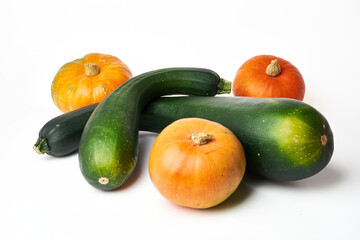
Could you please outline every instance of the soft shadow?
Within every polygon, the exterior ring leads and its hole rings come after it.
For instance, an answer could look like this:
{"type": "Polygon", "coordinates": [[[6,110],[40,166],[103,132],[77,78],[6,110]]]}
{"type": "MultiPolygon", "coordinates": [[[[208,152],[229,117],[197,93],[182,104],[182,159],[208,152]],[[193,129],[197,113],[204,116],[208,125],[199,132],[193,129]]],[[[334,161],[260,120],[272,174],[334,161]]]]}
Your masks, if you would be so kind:
{"type": "Polygon", "coordinates": [[[334,187],[336,185],[340,183],[345,179],[346,175],[342,170],[333,166],[328,166],[322,171],[315,175],[306,179],[298,181],[293,184],[296,184],[298,188],[316,189],[321,189],[334,187]]]}
{"type": "Polygon", "coordinates": [[[149,144],[153,142],[154,138],[158,135],[157,133],[145,132],[140,131],[142,132],[139,132],[138,143],[139,150],[137,164],[132,174],[125,183],[125,184],[118,189],[119,191],[124,190],[132,186],[139,178],[143,172],[143,167],[142,165],[146,163],[148,160],[148,154],[147,149],[149,149],[149,144]]]}
{"type": "Polygon", "coordinates": [[[294,181],[281,181],[268,179],[251,173],[246,174],[243,181],[249,185],[253,187],[266,186],[271,186],[288,188],[303,189],[322,189],[329,188],[333,187],[338,184],[343,180],[345,176],[344,172],[340,169],[330,165],[326,167],[318,173],[312,176],[305,179],[294,181]]]}
{"type": "Polygon", "coordinates": [[[243,182],[240,183],[240,184],[233,194],[223,202],[218,205],[208,209],[204,209],[204,210],[209,211],[222,211],[233,208],[241,204],[247,200],[253,191],[251,187],[245,183],[243,182]]]}
{"type": "Polygon", "coordinates": [[[72,156],[73,157],[75,156],[77,158],[78,158],[77,153],[78,155],[78,150],[77,150],[73,152],[63,156],[52,156],[45,153],[46,154],[41,154],[40,157],[41,157],[43,161],[64,161],[70,159],[72,160],[72,156]]]}

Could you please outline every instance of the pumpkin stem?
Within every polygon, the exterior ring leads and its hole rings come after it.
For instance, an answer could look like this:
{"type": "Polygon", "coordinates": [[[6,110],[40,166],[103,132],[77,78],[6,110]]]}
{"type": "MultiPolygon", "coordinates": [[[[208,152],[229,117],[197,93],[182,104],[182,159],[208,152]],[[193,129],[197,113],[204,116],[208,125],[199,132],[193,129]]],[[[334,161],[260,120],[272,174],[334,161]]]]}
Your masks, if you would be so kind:
{"type": "Polygon", "coordinates": [[[33,148],[38,154],[42,154],[46,153],[51,150],[49,146],[46,138],[42,138],[40,137],[34,145],[33,148]]]}
{"type": "Polygon", "coordinates": [[[278,76],[281,72],[281,68],[279,64],[278,59],[273,59],[275,60],[272,60],[270,64],[267,66],[266,70],[266,74],[268,74],[270,76],[274,77],[278,76]]]}
{"type": "Polygon", "coordinates": [[[213,140],[214,139],[214,135],[210,134],[200,133],[196,134],[198,133],[193,133],[191,137],[191,139],[195,145],[204,145],[208,143],[208,142],[213,140]]]}
{"type": "Polygon", "coordinates": [[[99,74],[100,70],[97,64],[93,63],[84,63],[85,72],[87,76],[95,76],[99,74]]]}

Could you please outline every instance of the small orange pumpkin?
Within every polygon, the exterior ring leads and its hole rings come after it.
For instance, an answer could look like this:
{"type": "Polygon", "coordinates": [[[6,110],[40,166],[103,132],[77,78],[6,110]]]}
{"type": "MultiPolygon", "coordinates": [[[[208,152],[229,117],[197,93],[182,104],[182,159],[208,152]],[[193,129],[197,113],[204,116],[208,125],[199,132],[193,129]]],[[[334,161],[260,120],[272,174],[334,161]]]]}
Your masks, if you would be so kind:
{"type": "Polygon", "coordinates": [[[278,57],[270,55],[259,55],[247,60],[238,70],[233,83],[233,92],[234,96],[262,97],[285,98],[290,98],[302,101],[305,93],[305,84],[302,76],[298,69],[288,61],[278,57]]]}
{"type": "Polygon", "coordinates": [[[52,82],[51,91],[52,98],[56,106],[63,112],[68,112],[91,104],[100,102],[109,94],[119,86],[132,77],[132,74],[130,70],[121,60],[116,57],[109,55],[97,53],[91,53],[86,55],[82,58],[65,64],[60,69],[52,82]]]}
{"type": "Polygon", "coordinates": [[[149,172],[151,180],[154,185],[161,194],[170,201],[179,205],[192,208],[208,208],[216,205],[222,202],[226,199],[236,190],[242,179],[244,174],[246,164],[244,151],[242,145],[235,135],[228,129],[221,124],[207,120],[198,118],[185,118],[176,121],[169,125],[159,134],[154,143],[150,154],[149,163],[149,172]]]}

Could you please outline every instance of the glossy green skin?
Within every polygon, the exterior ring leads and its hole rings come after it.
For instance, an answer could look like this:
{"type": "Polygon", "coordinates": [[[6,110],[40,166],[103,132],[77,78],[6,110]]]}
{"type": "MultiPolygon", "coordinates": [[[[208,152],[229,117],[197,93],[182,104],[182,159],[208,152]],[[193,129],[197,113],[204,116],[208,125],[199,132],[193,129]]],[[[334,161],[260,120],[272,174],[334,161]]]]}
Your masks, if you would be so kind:
{"type": "Polygon", "coordinates": [[[289,99],[282,99],[234,97],[197,97],[163,97],[153,102],[143,111],[141,119],[141,129],[151,131],[159,132],[165,127],[177,119],[191,117],[203,118],[217,122],[229,128],[239,139],[243,145],[247,162],[247,170],[270,179],[289,181],[307,178],[317,173],[327,165],[331,158],[334,148],[333,134],[327,120],[313,107],[300,101],[289,99]],[[326,136],[328,142],[321,142],[322,136],[326,136]]]}
{"type": "Polygon", "coordinates": [[[116,189],[123,185],[135,168],[137,160],[137,147],[140,115],[144,106],[157,97],[170,94],[183,94],[212,96],[217,93],[220,80],[219,76],[212,71],[206,69],[186,68],[170,68],[149,72],[135,77],[129,80],[115,90],[110,94],[98,105],[85,126],[81,139],[79,149],[79,156],[80,168],[85,179],[93,186],[102,190],[111,190],[116,189]],[[103,183],[99,183],[105,178],[110,181],[103,183]]]}
{"type": "Polygon", "coordinates": [[[39,132],[39,136],[38,141],[34,146],[38,148],[37,151],[42,154],[46,153],[49,155],[56,157],[61,157],[70,154],[78,149],[79,144],[82,132],[87,121],[95,108],[98,104],[92,104],[94,105],[87,106],[74,111],[63,114],[54,118],[49,121],[43,126],[39,132]],[[40,145],[38,144],[41,139],[44,145],[40,145]]]}
{"type": "MultiPolygon", "coordinates": [[[[142,112],[140,124],[140,130],[159,132],[174,120],[185,117],[200,117],[221,123],[233,131],[241,141],[245,150],[247,161],[247,170],[271,179],[284,180],[296,180],[306,178],[315,174],[324,168],[331,158],[334,149],[333,134],[327,121],[318,111],[303,102],[287,99],[269,99],[234,97],[164,97],[150,103],[142,112]],[[323,146],[320,140],[323,135],[327,136],[327,144],[323,146]]],[[[75,151],[78,147],[81,133],[91,113],[97,105],[94,104],[57,117],[46,123],[40,132],[40,136],[48,139],[51,151],[56,150],[52,156],[63,156],[75,151]],[[60,123],[61,128],[57,127],[60,123]]]]}

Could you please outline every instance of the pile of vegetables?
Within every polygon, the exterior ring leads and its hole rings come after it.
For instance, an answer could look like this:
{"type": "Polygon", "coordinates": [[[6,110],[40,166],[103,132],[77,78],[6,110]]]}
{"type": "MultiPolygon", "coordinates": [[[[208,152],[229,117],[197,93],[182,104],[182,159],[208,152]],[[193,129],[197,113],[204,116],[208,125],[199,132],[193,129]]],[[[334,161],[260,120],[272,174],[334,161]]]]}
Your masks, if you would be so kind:
{"type": "Polygon", "coordinates": [[[59,71],[52,84],[52,96],[57,107],[66,113],[50,120],[42,128],[34,148],[38,153],[51,155],[56,157],[65,156],[78,150],[80,169],[87,182],[96,188],[103,190],[113,190],[122,186],[131,175],[136,166],[138,149],[137,144],[139,130],[155,132],[159,134],[152,147],[149,159],[149,172],[152,183],[165,198],[178,205],[194,208],[207,208],[220,204],[236,190],[242,179],[246,170],[262,177],[282,181],[291,181],[307,178],[321,171],[330,161],[334,147],[332,131],[325,117],[315,109],[302,101],[305,93],[305,85],[299,70],[289,62],[280,58],[268,55],[257,56],[244,63],[238,71],[233,83],[220,78],[218,74],[208,69],[194,68],[169,68],[152,71],[133,77],[128,67],[118,59],[112,56],[101,54],[88,54],[84,58],[64,65],[59,71]],[[218,94],[230,93],[232,86],[234,96],[214,97],[218,94]],[[165,95],[182,94],[191,96],[166,96],[165,95]],[[88,71],[97,73],[90,77],[88,71]]]}

